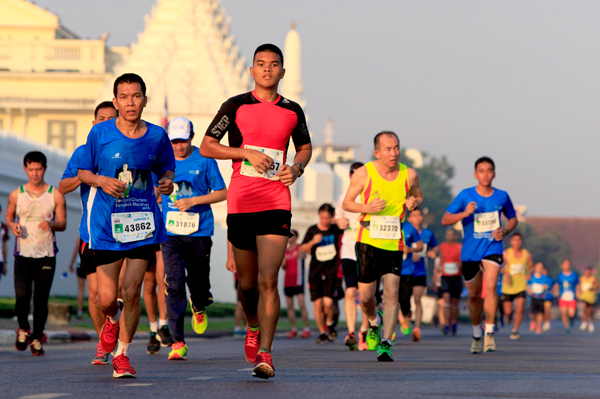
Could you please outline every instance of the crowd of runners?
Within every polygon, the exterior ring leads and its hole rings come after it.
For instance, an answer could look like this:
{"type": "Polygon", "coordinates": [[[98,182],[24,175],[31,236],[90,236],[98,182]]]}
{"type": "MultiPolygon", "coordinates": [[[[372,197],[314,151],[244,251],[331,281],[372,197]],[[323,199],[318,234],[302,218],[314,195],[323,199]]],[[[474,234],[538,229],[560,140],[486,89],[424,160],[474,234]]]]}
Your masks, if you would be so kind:
{"type": "MultiPolygon", "coordinates": [[[[477,185],[461,191],[448,207],[440,223],[448,227],[441,245],[432,231],[424,227],[421,207],[428,194],[422,191],[417,170],[400,163],[400,140],[392,130],[374,135],[374,161],[350,165],[350,186],[336,204],[322,204],[318,210],[318,222],[301,235],[292,226],[290,185],[302,176],[312,154],[311,141],[302,107],[278,94],[278,86],[285,73],[283,55],[278,47],[268,44],[257,47],[250,70],[256,89],[225,101],[197,147],[192,144],[195,134],[192,121],[182,117],[171,120],[166,130],[141,119],[147,100],[145,83],[139,75],[127,73],[114,80],[113,100],[98,104],[86,144],[75,149],[57,189],[43,181],[47,165],[44,154],[33,151],[24,156],[24,169],[29,182],[10,193],[5,223],[16,238],[14,271],[18,325],[16,349],[43,356],[42,337],[48,313],[48,298],[56,266],[56,231],[66,230],[65,194],[79,189],[83,211],[71,267],[79,255],[79,317],[83,312],[83,288],[87,281],[89,312],[99,338],[92,365],[113,364],[113,377],[136,377],[128,352],[140,318],[140,299],[143,295],[150,325],[149,355],[158,353],[161,347],[170,347],[168,360],[185,360],[188,352],[184,331],[187,302],[192,312],[191,325],[194,332],[202,335],[209,325],[205,310],[213,302],[210,280],[210,260],[214,223],[211,204],[227,200],[227,269],[235,273],[238,298],[235,335],[245,335],[244,350],[247,361],[254,365],[253,376],[268,379],[276,374],[270,352],[280,312],[278,288],[280,269],[284,268],[284,290],[291,329],[287,337],[311,338],[305,295],[305,259],[310,256],[307,282],[318,330],[317,345],[336,341],[341,313],[346,321],[344,344],[351,350],[377,351],[377,361],[391,361],[396,328],[417,343],[422,339],[423,299],[427,291],[427,262],[434,263],[432,279],[438,296],[437,318],[443,335],[456,335],[461,296],[466,296],[472,331],[471,353],[497,351],[494,335],[498,323],[511,325],[510,339],[518,339],[528,297],[531,309],[531,330],[540,333],[549,329],[552,301],[557,297],[565,330],[572,328],[578,300],[584,304],[580,329],[593,332],[594,305],[599,285],[590,267],[579,278],[566,259],[555,281],[524,247],[522,235],[512,232],[518,225],[516,213],[508,193],[492,186],[495,175],[495,162],[486,156],[476,160],[473,170],[477,185]],[[215,160],[232,160],[233,171],[229,188],[225,184],[215,160]],[[303,331],[298,333],[293,298],[300,308],[303,331]],[[291,139],[295,149],[294,160],[286,160],[291,139]],[[33,296],[33,330],[28,319],[33,296]],[[510,248],[505,250],[502,239],[510,236],[510,248]],[[462,225],[462,240],[453,228],[462,225]],[[227,133],[228,144],[220,143],[227,133]]],[[[5,243],[9,232],[3,228],[1,240],[5,243]]]]}

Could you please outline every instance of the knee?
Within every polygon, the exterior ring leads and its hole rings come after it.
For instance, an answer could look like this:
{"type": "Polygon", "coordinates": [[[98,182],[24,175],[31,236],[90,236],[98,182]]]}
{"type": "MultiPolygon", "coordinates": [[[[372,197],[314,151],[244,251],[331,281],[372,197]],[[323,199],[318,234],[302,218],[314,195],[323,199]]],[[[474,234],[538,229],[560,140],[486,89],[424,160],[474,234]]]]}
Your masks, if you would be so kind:
{"type": "Polygon", "coordinates": [[[478,302],[482,300],[481,295],[481,289],[476,289],[478,290],[473,290],[476,292],[469,292],[469,302],[474,303],[478,302]]]}
{"type": "Polygon", "coordinates": [[[116,295],[111,294],[107,292],[99,291],[98,294],[97,298],[97,302],[103,310],[109,309],[117,305],[115,303],[117,298],[116,295]]]}
{"type": "Polygon", "coordinates": [[[277,285],[278,281],[277,277],[262,277],[264,278],[260,278],[259,285],[260,292],[261,291],[277,291],[277,285]]]}
{"type": "Polygon", "coordinates": [[[138,285],[131,285],[133,286],[123,287],[121,290],[122,295],[125,302],[132,303],[139,302],[140,300],[140,286],[138,285]]]}

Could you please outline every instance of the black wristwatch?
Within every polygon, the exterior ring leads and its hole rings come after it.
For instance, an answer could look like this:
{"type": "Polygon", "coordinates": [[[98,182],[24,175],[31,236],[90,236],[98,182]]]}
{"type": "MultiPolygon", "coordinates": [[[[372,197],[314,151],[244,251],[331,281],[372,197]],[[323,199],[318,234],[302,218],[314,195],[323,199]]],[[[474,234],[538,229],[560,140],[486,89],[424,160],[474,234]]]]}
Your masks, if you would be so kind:
{"type": "Polygon", "coordinates": [[[296,163],[292,166],[298,166],[298,177],[301,177],[304,173],[304,168],[302,164],[300,163],[296,163]]]}

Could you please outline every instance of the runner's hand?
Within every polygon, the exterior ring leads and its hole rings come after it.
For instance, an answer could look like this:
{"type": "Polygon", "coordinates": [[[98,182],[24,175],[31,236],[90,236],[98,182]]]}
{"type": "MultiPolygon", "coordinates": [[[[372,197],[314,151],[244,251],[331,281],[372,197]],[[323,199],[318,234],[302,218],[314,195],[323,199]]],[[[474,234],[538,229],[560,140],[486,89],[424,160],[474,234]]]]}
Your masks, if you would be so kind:
{"type": "Polygon", "coordinates": [[[346,218],[341,218],[337,220],[337,226],[342,230],[346,230],[349,226],[349,220],[346,218]]]}
{"type": "Polygon", "coordinates": [[[254,150],[243,149],[241,155],[241,156],[249,162],[255,169],[259,173],[264,174],[272,167],[273,163],[273,159],[261,152],[254,150]]]}
{"type": "Polygon", "coordinates": [[[418,262],[421,258],[420,253],[416,252],[413,252],[412,257],[413,262],[418,262]]]}
{"type": "Polygon", "coordinates": [[[226,269],[231,272],[234,273],[237,271],[236,267],[235,260],[232,256],[228,256],[226,263],[226,269]]]}
{"type": "Polygon", "coordinates": [[[171,178],[167,177],[162,177],[159,181],[158,191],[162,194],[169,196],[173,191],[174,187],[173,186],[173,181],[171,178]]]}
{"type": "Polygon", "coordinates": [[[465,210],[466,216],[469,216],[473,214],[474,213],[477,206],[476,202],[473,201],[468,204],[465,210]]]}
{"type": "Polygon", "coordinates": [[[501,241],[505,235],[504,233],[504,229],[502,228],[498,228],[500,229],[497,229],[492,233],[496,241],[501,241]]]}
{"type": "Polygon", "coordinates": [[[417,199],[413,196],[412,196],[408,198],[405,203],[409,211],[413,211],[414,210],[418,207],[418,203],[417,199]]]}
{"type": "Polygon", "coordinates": [[[38,223],[38,228],[39,228],[43,231],[51,231],[51,227],[50,222],[46,221],[45,221],[38,223]]]}
{"type": "Polygon", "coordinates": [[[104,192],[111,196],[115,198],[124,198],[124,194],[128,184],[117,179],[104,176],[100,175],[98,178],[97,183],[104,192]]]}
{"type": "Polygon", "coordinates": [[[427,251],[427,256],[432,259],[435,259],[437,256],[436,252],[434,250],[431,250],[427,251]]]}
{"type": "Polygon", "coordinates": [[[19,223],[11,222],[10,223],[9,221],[8,226],[13,233],[16,237],[21,237],[22,235],[21,227],[19,223]]]}
{"type": "Polygon", "coordinates": [[[74,271],[73,264],[70,264],[69,267],[69,273],[73,273],[74,271]]]}
{"type": "Polygon", "coordinates": [[[286,164],[284,164],[276,175],[285,186],[289,186],[293,184],[296,180],[298,176],[298,173],[295,168],[293,168],[286,164]]]}
{"type": "Polygon", "coordinates": [[[175,207],[177,207],[180,212],[184,212],[196,205],[195,201],[191,198],[183,198],[178,200],[174,203],[175,207]]]}
{"type": "Polygon", "coordinates": [[[363,213],[371,214],[380,212],[381,211],[386,208],[386,201],[382,199],[378,198],[377,198],[372,201],[368,203],[363,205],[362,210],[363,208],[363,213]]]}
{"type": "Polygon", "coordinates": [[[321,234],[316,234],[311,241],[312,241],[313,245],[315,245],[321,242],[323,238],[323,235],[321,234]]]}

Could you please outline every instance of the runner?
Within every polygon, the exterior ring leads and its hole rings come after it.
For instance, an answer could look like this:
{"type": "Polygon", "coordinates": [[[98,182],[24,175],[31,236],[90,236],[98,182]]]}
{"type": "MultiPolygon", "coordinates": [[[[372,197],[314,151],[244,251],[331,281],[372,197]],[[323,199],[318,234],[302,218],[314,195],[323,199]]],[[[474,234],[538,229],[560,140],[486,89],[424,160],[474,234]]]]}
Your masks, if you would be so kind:
{"type": "Polygon", "coordinates": [[[446,241],[440,245],[441,283],[441,291],[443,294],[446,325],[444,327],[444,335],[448,335],[451,329],[452,335],[456,335],[459,310],[460,297],[463,289],[462,272],[462,263],[460,257],[462,244],[456,242],[457,234],[455,228],[448,228],[445,235],[446,241]]]}
{"type": "Polygon", "coordinates": [[[518,331],[523,319],[526,298],[527,282],[533,268],[533,262],[530,254],[526,249],[522,248],[523,240],[520,233],[514,233],[510,239],[511,248],[505,250],[503,255],[504,261],[504,266],[501,271],[502,275],[502,293],[504,296],[503,306],[504,314],[508,319],[507,323],[509,324],[513,321],[513,326],[510,335],[510,339],[515,340],[519,339],[520,335],[518,331]],[[516,302],[516,307],[513,320],[513,302],[516,302]]]}
{"type": "Polygon", "coordinates": [[[474,176],[478,181],[478,186],[462,190],[448,208],[442,219],[442,224],[448,226],[462,221],[464,235],[463,246],[461,252],[462,272],[469,294],[469,310],[473,331],[473,340],[470,353],[478,354],[483,350],[487,352],[496,350],[496,345],[494,337],[495,319],[498,306],[497,286],[503,252],[502,238],[512,231],[517,225],[516,213],[510,198],[506,192],[492,187],[492,182],[495,177],[495,166],[493,160],[487,157],[481,157],[475,163],[475,171],[474,176]],[[483,310],[485,313],[485,345],[481,341],[482,332],[480,328],[483,310]],[[501,227],[501,214],[505,215],[509,220],[505,227],[501,227]],[[483,301],[481,296],[483,284],[487,295],[483,301]],[[485,279],[482,275],[481,271],[485,272],[485,279]]]}
{"type": "MultiPolygon", "coordinates": [[[[9,239],[8,227],[5,223],[0,221],[0,241],[1,245],[0,258],[0,278],[7,275],[7,242],[9,239]]],[[[0,204],[0,215],[2,212],[2,207],[0,204]]]]}
{"type": "Polygon", "coordinates": [[[258,47],[255,51],[250,72],[255,82],[255,90],[232,98],[225,102],[209,127],[200,148],[202,155],[209,158],[233,160],[233,172],[228,194],[228,238],[232,243],[239,279],[239,291],[248,322],[248,329],[245,342],[246,361],[255,364],[253,376],[267,378],[275,376],[270,352],[280,309],[280,303],[277,285],[279,270],[283,260],[290,232],[291,218],[291,195],[288,187],[302,174],[311,157],[312,148],[304,114],[300,106],[277,93],[278,84],[285,74],[282,51],[276,46],[269,43],[258,47]],[[296,153],[293,167],[285,163],[290,137],[294,142],[296,153]],[[218,143],[228,131],[229,147],[218,143]]]}
{"type": "MultiPolygon", "coordinates": [[[[82,217],[79,226],[80,241],[76,242],[76,248],[71,261],[73,265],[77,253],[80,260],[77,272],[78,276],[87,279],[88,303],[88,310],[98,337],[96,354],[92,360],[92,365],[108,365],[108,354],[103,351],[100,339],[104,317],[98,303],[98,290],[96,270],[92,252],[89,247],[89,236],[87,226],[87,204],[91,186],[81,182],[78,176],[79,166],[84,153],[85,145],[81,145],[74,151],[60,180],[58,189],[64,195],[79,188],[82,207],[82,217]]],[[[97,105],[94,114],[93,126],[97,124],[117,117],[117,112],[112,102],[105,101],[97,105]]],[[[83,283],[80,277],[78,282],[83,283]]],[[[83,289],[83,284],[79,285],[83,289]]]]}
{"type": "Polygon", "coordinates": [[[391,341],[398,315],[398,296],[404,246],[402,228],[407,208],[410,212],[422,204],[423,198],[419,185],[419,179],[415,170],[399,163],[400,143],[397,134],[385,130],[374,137],[374,154],[377,159],[356,170],[352,178],[343,203],[343,209],[348,212],[361,213],[356,246],[359,269],[358,279],[359,301],[369,320],[369,331],[367,335],[368,350],[378,350],[378,361],[393,361],[391,350],[392,345],[391,341]],[[378,281],[381,276],[383,281],[383,312],[376,311],[377,304],[375,297],[378,281]],[[383,339],[379,336],[383,325],[383,339]],[[360,203],[354,200],[360,194],[360,203]]]}
{"type": "Polygon", "coordinates": [[[329,204],[322,204],[318,210],[319,218],[319,224],[309,227],[300,246],[300,253],[310,253],[311,257],[309,269],[309,283],[311,298],[314,305],[314,315],[320,334],[316,341],[317,345],[334,341],[337,336],[334,323],[335,314],[334,301],[338,294],[339,284],[338,284],[339,242],[343,232],[334,222],[335,208],[329,204]]]}
{"type": "Polygon", "coordinates": [[[190,297],[190,307],[193,313],[192,328],[198,334],[204,334],[208,324],[205,308],[213,303],[210,281],[210,256],[214,231],[214,219],[210,204],[226,200],[227,190],[216,161],[201,156],[198,148],[192,145],[194,134],[193,123],[184,117],[172,119],[168,126],[168,133],[174,152],[176,163],[175,185],[179,188],[169,196],[162,194],[162,204],[164,219],[168,234],[168,241],[162,244],[162,255],[164,259],[164,268],[167,294],[166,300],[169,323],[175,340],[168,360],[186,360],[187,350],[184,337],[184,317],[187,304],[186,295],[186,281],[190,297]]]}
{"type": "MultiPolygon", "coordinates": [[[[342,237],[340,254],[345,286],[344,299],[344,307],[348,329],[348,333],[344,341],[345,345],[351,350],[366,350],[366,336],[368,329],[368,320],[366,314],[362,311],[362,323],[359,332],[359,339],[355,335],[357,312],[358,265],[356,259],[356,234],[358,230],[360,214],[347,212],[343,211],[343,202],[345,195],[341,194],[336,207],[336,223],[344,232],[342,237]]],[[[360,162],[354,162],[350,167],[349,177],[352,177],[356,170],[365,165],[360,162]]],[[[355,201],[360,201],[360,196],[356,196],[355,201]]]]}
{"type": "MultiPolygon", "coordinates": [[[[80,240],[76,242],[75,246],[69,266],[69,273],[76,273],[77,279],[77,302],[78,306],[77,311],[77,316],[76,316],[79,320],[83,318],[84,302],[84,294],[86,278],[85,270],[79,262],[75,271],[74,265],[78,257],[80,245],[80,240]]],[[[60,190],[60,182],[59,184],[59,192],[60,190]]]]}
{"type": "Polygon", "coordinates": [[[561,314],[561,318],[566,332],[569,333],[570,329],[573,325],[577,307],[576,292],[579,281],[578,275],[572,271],[570,259],[564,259],[561,265],[562,272],[556,278],[554,289],[554,295],[559,297],[559,307],[561,314]]]}
{"type": "Polygon", "coordinates": [[[292,237],[289,238],[284,260],[283,267],[285,271],[284,284],[284,293],[286,297],[288,318],[292,327],[290,332],[286,338],[293,338],[297,336],[296,317],[294,307],[294,297],[296,297],[300,309],[301,315],[304,325],[304,330],[301,335],[301,338],[310,338],[310,332],[309,321],[304,299],[304,281],[305,269],[304,262],[305,254],[301,253],[299,245],[297,244],[298,234],[297,230],[291,230],[292,237]]]}
{"type": "MultiPolygon", "coordinates": [[[[439,327],[442,332],[444,333],[444,328],[447,324],[445,316],[444,301],[442,289],[442,267],[440,258],[439,256],[434,260],[433,275],[432,277],[434,282],[434,290],[436,294],[436,314],[435,325],[439,327]]],[[[446,336],[448,332],[447,331],[445,334],[446,336]]]]}
{"type": "Polygon", "coordinates": [[[19,326],[15,346],[18,351],[25,351],[29,343],[32,356],[44,356],[42,344],[43,333],[48,315],[48,299],[56,267],[56,254],[58,250],[56,246],[55,232],[66,230],[66,210],[64,196],[51,185],[45,183],[44,178],[47,167],[47,158],[42,152],[32,151],[25,155],[23,163],[28,182],[11,192],[9,196],[5,223],[16,237],[14,253],[15,259],[14,270],[15,300],[15,311],[19,326]],[[33,293],[33,331],[30,336],[30,326],[28,318],[33,293]]]}
{"type": "Polygon", "coordinates": [[[410,324],[412,316],[410,299],[413,294],[414,287],[418,284],[426,284],[426,278],[418,278],[413,275],[415,272],[415,264],[414,260],[419,260],[419,253],[424,249],[423,241],[417,229],[410,223],[405,223],[403,226],[404,248],[404,256],[400,281],[398,298],[400,307],[399,320],[401,324],[400,330],[403,335],[408,336],[411,332],[410,324]]]}
{"type": "Polygon", "coordinates": [[[554,296],[552,292],[552,287],[553,289],[555,283],[553,278],[548,274],[548,271],[545,267],[544,270],[545,280],[546,278],[545,284],[549,287],[546,292],[544,300],[544,322],[542,328],[543,331],[548,331],[551,327],[551,322],[552,304],[554,300],[554,296]]]}
{"type": "MultiPolygon", "coordinates": [[[[415,305],[415,315],[414,328],[412,333],[413,337],[413,342],[418,342],[421,338],[421,330],[420,330],[422,315],[422,297],[426,294],[427,280],[427,274],[426,261],[427,257],[435,259],[439,250],[439,245],[434,233],[430,230],[422,227],[423,221],[423,213],[419,208],[409,213],[407,220],[417,231],[422,240],[422,249],[405,259],[403,263],[403,274],[405,268],[412,271],[412,293],[415,305]]],[[[410,310],[410,296],[400,302],[402,307],[402,302],[407,302],[410,310]]],[[[400,289],[401,296],[404,291],[400,289]]],[[[401,276],[401,288],[403,278],[401,276]]]]}
{"type": "Polygon", "coordinates": [[[534,271],[528,281],[527,290],[528,293],[531,297],[531,314],[535,324],[535,330],[537,334],[542,334],[542,328],[544,312],[544,299],[548,288],[546,276],[543,274],[544,270],[544,266],[542,262],[537,262],[534,267],[534,271]]]}
{"type": "Polygon", "coordinates": [[[580,283],[577,289],[577,296],[582,304],[582,314],[581,316],[582,322],[579,329],[583,331],[587,329],[590,333],[594,332],[595,328],[593,323],[595,306],[598,290],[600,287],[597,279],[593,274],[594,269],[590,266],[585,267],[584,275],[580,279],[580,283]]]}
{"type": "Polygon", "coordinates": [[[172,193],[175,162],[172,148],[165,130],[142,120],[141,115],[147,101],[145,84],[140,76],[133,74],[123,74],[115,80],[113,91],[115,97],[112,102],[120,113],[117,118],[95,125],[89,134],[83,157],[79,165],[79,179],[91,187],[87,206],[88,212],[87,226],[97,272],[98,291],[100,306],[106,318],[101,335],[101,344],[105,352],[111,352],[116,349],[113,360],[114,377],[136,377],[136,372],[131,366],[127,354],[139,321],[141,285],[150,259],[154,254],[154,245],[168,239],[154,192],[151,173],[160,175],[159,192],[167,195],[172,193]],[[123,306],[122,315],[117,300],[119,273],[125,258],[128,264],[122,283],[123,306]],[[126,197],[127,185],[116,178],[123,172],[123,164],[128,164],[128,171],[132,174],[133,180],[126,197]]]}

